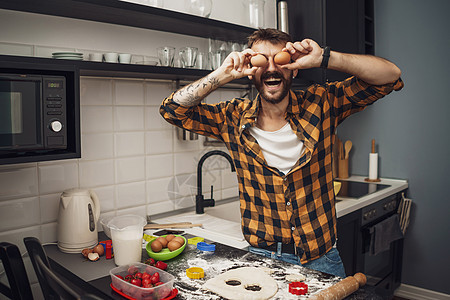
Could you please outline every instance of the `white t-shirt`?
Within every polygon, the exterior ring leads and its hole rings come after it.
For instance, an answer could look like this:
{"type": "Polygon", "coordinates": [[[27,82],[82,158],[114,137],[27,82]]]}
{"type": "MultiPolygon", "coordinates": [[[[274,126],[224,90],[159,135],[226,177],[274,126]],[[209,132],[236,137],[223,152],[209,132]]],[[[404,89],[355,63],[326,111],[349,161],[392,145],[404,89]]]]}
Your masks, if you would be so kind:
{"type": "Polygon", "coordinates": [[[265,131],[255,126],[253,126],[249,129],[251,134],[257,141],[261,149],[265,159],[268,165],[276,168],[285,174],[289,172],[298,160],[303,149],[303,143],[292,130],[288,122],[287,124],[277,131],[265,131]]]}

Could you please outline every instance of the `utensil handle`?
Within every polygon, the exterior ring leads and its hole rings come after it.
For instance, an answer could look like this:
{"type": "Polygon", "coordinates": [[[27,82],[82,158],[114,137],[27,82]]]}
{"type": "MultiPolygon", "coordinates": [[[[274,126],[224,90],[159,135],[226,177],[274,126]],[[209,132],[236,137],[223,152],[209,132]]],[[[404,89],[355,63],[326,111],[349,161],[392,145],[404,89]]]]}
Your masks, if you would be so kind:
{"type": "Polygon", "coordinates": [[[144,226],[144,229],[157,229],[174,228],[187,228],[198,227],[202,227],[202,224],[185,224],[175,223],[172,223],[168,224],[148,224],[144,226]]]}

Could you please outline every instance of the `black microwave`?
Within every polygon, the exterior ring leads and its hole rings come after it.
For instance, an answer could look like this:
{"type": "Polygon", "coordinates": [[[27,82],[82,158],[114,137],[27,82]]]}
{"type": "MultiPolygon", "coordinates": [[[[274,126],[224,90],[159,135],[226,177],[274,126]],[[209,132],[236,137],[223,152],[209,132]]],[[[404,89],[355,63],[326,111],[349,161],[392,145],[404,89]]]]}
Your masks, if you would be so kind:
{"type": "Polygon", "coordinates": [[[79,125],[79,79],[73,72],[69,71],[42,69],[10,69],[8,73],[0,67],[0,164],[10,164],[72,158],[80,158],[79,125]]]}

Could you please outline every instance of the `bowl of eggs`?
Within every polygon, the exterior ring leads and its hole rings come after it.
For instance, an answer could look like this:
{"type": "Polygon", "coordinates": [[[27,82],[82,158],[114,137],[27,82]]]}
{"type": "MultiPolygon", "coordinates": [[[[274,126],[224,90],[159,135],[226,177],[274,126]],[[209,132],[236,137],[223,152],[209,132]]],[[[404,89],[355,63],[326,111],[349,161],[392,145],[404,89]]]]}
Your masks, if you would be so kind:
{"type": "Polygon", "coordinates": [[[183,236],[170,234],[169,235],[165,235],[152,239],[148,242],[146,246],[146,250],[149,256],[150,257],[161,261],[168,260],[177,256],[182,253],[186,246],[186,240],[183,236]]]}

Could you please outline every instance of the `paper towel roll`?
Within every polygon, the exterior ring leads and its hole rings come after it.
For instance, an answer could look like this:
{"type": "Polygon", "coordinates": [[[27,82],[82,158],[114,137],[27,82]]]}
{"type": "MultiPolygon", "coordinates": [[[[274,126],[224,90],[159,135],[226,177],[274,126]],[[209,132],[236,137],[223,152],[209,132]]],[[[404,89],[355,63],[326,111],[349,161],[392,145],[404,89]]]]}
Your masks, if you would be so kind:
{"type": "Polygon", "coordinates": [[[374,180],[378,178],[378,154],[376,153],[370,153],[369,156],[369,180],[374,180]]]}

